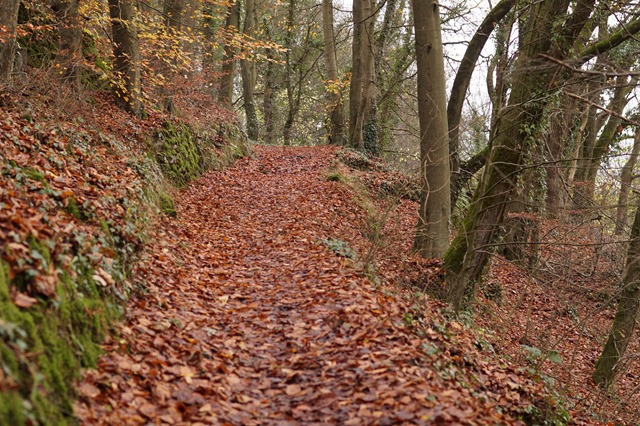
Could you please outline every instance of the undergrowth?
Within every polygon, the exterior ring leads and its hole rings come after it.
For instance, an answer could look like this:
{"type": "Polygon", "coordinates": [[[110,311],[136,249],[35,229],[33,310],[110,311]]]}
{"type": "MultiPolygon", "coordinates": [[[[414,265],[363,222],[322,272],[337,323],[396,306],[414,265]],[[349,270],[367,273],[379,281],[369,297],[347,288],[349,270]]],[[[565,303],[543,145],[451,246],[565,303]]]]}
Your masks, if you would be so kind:
{"type": "MultiPolygon", "coordinates": [[[[435,283],[442,283],[444,274],[442,261],[438,259],[415,260],[408,253],[404,255],[394,254],[398,258],[388,264],[409,263],[410,269],[418,268],[422,271],[417,275],[422,281],[399,286],[386,280],[385,274],[375,269],[377,264],[386,263],[383,257],[391,255],[384,249],[390,244],[390,236],[397,231],[390,222],[401,199],[419,200],[419,186],[406,175],[400,176],[362,154],[342,150],[337,155],[339,162],[329,169],[326,178],[349,187],[356,202],[366,214],[362,224],[362,233],[370,243],[368,252],[361,256],[362,269],[371,282],[382,292],[408,301],[411,307],[401,314],[403,323],[423,339],[422,345],[426,356],[443,380],[453,380],[470,389],[478,387],[483,365],[496,364],[511,391],[517,393],[522,400],[530,399],[528,404],[518,404],[502,409],[529,425],[567,425],[571,420],[566,400],[555,388],[552,380],[537,367],[542,361],[562,362],[560,355],[554,351],[544,352],[534,347],[522,347],[531,359],[529,367],[517,367],[502,361],[509,356],[498,352],[486,337],[492,332],[475,324],[472,313],[458,315],[449,307],[428,294],[443,290],[435,283]],[[455,347],[469,345],[476,351],[465,355],[455,347]],[[527,382],[508,382],[509,375],[527,378],[527,382]],[[482,354],[482,359],[472,358],[472,354],[482,354]]],[[[347,246],[347,242],[336,240],[326,246],[335,251],[347,246]]]]}

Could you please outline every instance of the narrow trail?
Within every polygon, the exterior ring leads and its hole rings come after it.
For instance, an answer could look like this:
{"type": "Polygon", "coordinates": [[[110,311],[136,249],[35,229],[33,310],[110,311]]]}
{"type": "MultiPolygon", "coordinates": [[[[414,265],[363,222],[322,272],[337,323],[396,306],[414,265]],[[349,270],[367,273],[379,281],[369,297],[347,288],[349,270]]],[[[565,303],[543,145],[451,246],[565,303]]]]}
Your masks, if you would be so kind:
{"type": "Polygon", "coordinates": [[[97,371],[89,372],[78,388],[82,398],[75,408],[82,424],[226,424],[230,425],[397,424],[504,424],[509,422],[489,403],[469,408],[463,400],[465,390],[452,390],[429,368],[430,360],[421,348],[421,340],[402,324],[402,314],[393,298],[378,290],[357,272],[351,262],[334,254],[320,240],[356,236],[360,210],[342,184],[325,180],[326,171],[334,157],[333,148],[270,148],[257,148],[256,159],[243,159],[228,170],[207,174],[179,195],[179,220],[163,220],[136,274],[147,290],[132,299],[121,336],[108,342],[97,371]]]}

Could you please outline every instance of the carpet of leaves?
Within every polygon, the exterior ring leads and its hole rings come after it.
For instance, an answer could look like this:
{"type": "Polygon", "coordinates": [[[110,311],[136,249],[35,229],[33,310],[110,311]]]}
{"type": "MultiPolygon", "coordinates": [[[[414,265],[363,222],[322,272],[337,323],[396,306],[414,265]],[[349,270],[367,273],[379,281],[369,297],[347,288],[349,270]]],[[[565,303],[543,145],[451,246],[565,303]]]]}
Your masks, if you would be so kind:
{"type": "MultiPolygon", "coordinates": [[[[121,256],[131,255],[142,244],[133,222],[135,218],[133,213],[142,191],[142,184],[139,177],[124,159],[114,154],[114,148],[106,138],[97,143],[90,134],[69,123],[52,123],[44,120],[36,125],[25,117],[25,111],[20,112],[7,108],[0,120],[0,191],[0,256],[9,267],[8,275],[11,281],[19,277],[27,284],[20,291],[14,287],[12,297],[18,307],[27,308],[39,302],[36,296],[44,299],[55,298],[60,272],[57,268],[66,268],[73,275],[70,265],[73,256],[88,256],[90,264],[96,271],[94,279],[115,291],[113,275],[120,273],[114,266],[114,244],[122,250],[121,256]],[[45,245],[51,256],[51,263],[39,252],[30,248],[30,241],[34,239],[45,245]]],[[[119,294],[124,294],[124,289],[118,289],[119,294]]]]}
{"type": "Polygon", "coordinates": [[[367,214],[346,185],[326,180],[325,173],[335,157],[335,149],[328,147],[299,148],[257,147],[255,158],[239,160],[233,167],[201,177],[178,196],[179,219],[159,218],[155,235],[137,269],[135,280],[145,289],[130,301],[126,323],[122,325],[121,334],[107,342],[98,370],[88,372],[78,387],[81,399],[75,408],[82,424],[224,424],[229,425],[402,424],[514,424],[544,398],[543,386],[483,347],[478,338],[459,322],[445,320],[439,303],[382,285],[377,287],[363,273],[360,262],[337,255],[323,241],[343,241],[361,255],[371,243],[363,235],[361,221],[367,214]]]}

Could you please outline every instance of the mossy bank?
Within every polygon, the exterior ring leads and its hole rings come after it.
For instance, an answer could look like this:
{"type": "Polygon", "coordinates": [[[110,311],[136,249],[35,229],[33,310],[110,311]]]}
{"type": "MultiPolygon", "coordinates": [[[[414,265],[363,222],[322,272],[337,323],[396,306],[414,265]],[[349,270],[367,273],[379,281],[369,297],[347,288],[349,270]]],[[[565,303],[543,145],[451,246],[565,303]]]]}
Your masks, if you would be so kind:
{"type": "Polygon", "coordinates": [[[122,141],[112,135],[87,131],[67,124],[35,123],[16,110],[0,119],[6,137],[0,140],[0,300],[0,425],[61,425],[77,423],[73,415],[73,403],[77,396],[74,383],[80,377],[82,369],[96,366],[100,353],[100,344],[108,333],[115,333],[115,325],[124,312],[126,300],[137,285],[131,271],[146,240],[151,236],[153,217],[159,212],[175,217],[177,210],[170,195],[176,186],[182,186],[209,169],[222,167],[248,151],[241,136],[233,144],[227,144],[227,138],[238,137],[221,127],[211,131],[195,130],[188,125],[172,122],[155,133],[149,155],[136,154],[122,141]]]}
{"type": "Polygon", "coordinates": [[[183,123],[167,122],[162,129],[157,130],[150,144],[150,149],[165,175],[175,186],[182,187],[208,170],[218,170],[228,165],[237,159],[249,154],[250,150],[246,137],[237,126],[229,124],[220,125],[214,129],[198,129],[183,123]]]}

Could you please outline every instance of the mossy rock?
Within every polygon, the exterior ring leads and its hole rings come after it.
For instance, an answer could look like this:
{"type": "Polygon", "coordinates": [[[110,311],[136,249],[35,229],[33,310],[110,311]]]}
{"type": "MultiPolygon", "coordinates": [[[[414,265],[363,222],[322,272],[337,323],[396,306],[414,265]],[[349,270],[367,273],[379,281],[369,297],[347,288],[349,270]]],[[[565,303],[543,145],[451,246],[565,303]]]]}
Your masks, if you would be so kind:
{"type": "Polygon", "coordinates": [[[158,206],[162,212],[171,217],[176,218],[177,216],[177,212],[175,208],[174,202],[170,195],[162,191],[158,191],[158,206]]]}
{"type": "Polygon", "coordinates": [[[244,133],[235,124],[225,124],[218,126],[217,131],[207,130],[196,130],[185,124],[167,123],[162,130],[158,131],[154,136],[152,151],[165,176],[177,187],[182,187],[208,170],[215,170],[223,168],[240,158],[250,155],[250,147],[244,133]]]}
{"type": "Polygon", "coordinates": [[[327,181],[338,182],[345,182],[346,180],[346,178],[339,172],[334,172],[329,174],[328,174],[326,178],[327,181]]]}
{"type": "Polygon", "coordinates": [[[190,181],[198,177],[202,172],[202,155],[193,133],[187,125],[167,123],[164,128],[155,134],[156,153],[155,156],[165,175],[172,183],[179,187],[185,186],[190,181]]]}

